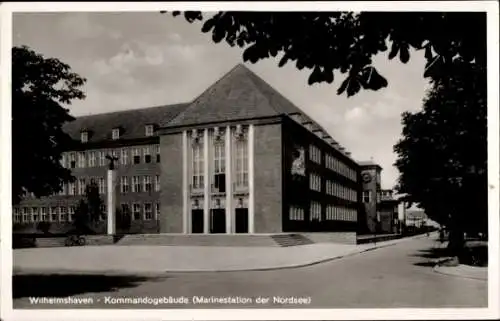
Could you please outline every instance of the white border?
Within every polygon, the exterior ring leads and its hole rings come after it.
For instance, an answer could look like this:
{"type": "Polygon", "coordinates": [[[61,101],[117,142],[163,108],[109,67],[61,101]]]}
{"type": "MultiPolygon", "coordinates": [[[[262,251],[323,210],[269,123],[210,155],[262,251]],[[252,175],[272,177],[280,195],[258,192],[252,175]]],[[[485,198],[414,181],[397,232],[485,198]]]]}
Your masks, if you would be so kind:
{"type": "Polygon", "coordinates": [[[499,279],[498,275],[499,195],[499,145],[498,52],[498,5],[496,1],[458,1],[424,2],[416,1],[374,2],[256,2],[252,3],[238,2],[216,3],[218,2],[144,3],[133,2],[125,3],[94,2],[76,3],[31,2],[1,4],[1,56],[0,90],[2,107],[0,111],[1,124],[0,129],[0,156],[0,178],[2,183],[0,191],[1,255],[2,268],[1,289],[2,298],[0,309],[3,320],[68,320],[77,315],[79,319],[104,320],[116,319],[125,320],[151,319],[174,320],[273,320],[282,319],[295,320],[362,319],[462,319],[499,318],[498,304],[499,300],[498,289],[499,279]],[[105,11],[124,11],[195,10],[207,11],[226,10],[306,11],[313,9],[317,11],[333,11],[337,10],[362,11],[488,11],[488,17],[488,144],[489,216],[489,308],[485,309],[339,309],[332,310],[324,309],[287,310],[281,309],[217,310],[30,310],[12,310],[12,295],[11,205],[11,193],[10,189],[11,175],[11,145],[11,99],[10,94],[12,27],[12,12],[105,11]]]}

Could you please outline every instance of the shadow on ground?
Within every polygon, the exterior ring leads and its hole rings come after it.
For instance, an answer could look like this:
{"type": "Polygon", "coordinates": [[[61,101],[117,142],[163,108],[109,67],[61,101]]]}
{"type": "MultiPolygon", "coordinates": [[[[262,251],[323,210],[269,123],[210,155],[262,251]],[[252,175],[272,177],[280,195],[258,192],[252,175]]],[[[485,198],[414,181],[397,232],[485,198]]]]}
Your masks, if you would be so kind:
{"type": "Polygon", "coordinates": [[[415,263],[413,264],[416,266],[428,267],[432,267],[436,265],[436,261],[440,259],[449,257],[449,253],[447,249],[448,248],[430,248],[428,249],[420,250],[416,253],[411,255],[411,256],[416,257],[427,259],[427,260],[415,263]]]}
{"type": "Polygon", "coordinates": [[[28,297],[63,297],[93,292],[111,292],[123,288],[128,288],[135,287],[146,281],[158,280],[159,278],[131,276],[116,276],[94,275],[76,275],[48,274],[28,274],[24,275],[14,275],[12,280],[13,284],[13,299],[28,297]]]}

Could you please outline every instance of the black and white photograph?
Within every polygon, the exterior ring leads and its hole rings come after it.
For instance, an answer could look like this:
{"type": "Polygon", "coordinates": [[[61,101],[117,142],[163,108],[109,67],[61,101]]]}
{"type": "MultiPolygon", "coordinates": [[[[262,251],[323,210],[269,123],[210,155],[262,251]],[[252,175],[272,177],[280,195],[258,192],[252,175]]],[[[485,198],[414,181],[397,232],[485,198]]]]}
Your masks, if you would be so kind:
{"type": "Polygon", "coordinates": [[[150,312],[167,319],[190,320],[385,318],[498,318],[499,131],[498,126],[498,3],[492,2],[373,2],[289,3],[139,3],[1,3],[2,174],[1,178],[2,320],[30,320],[43,316],[67,320],[78,316],[96,320],[114,311],[124,318],[147,317],[150,312]]]}

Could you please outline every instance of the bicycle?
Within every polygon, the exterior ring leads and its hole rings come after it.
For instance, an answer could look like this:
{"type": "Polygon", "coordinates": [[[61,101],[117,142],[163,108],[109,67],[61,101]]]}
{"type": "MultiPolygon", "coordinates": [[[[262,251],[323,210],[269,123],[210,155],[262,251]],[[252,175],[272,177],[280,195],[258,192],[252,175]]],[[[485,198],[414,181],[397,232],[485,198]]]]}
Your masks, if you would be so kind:
{"type": "Polygon", "coordinates": [[[86,243],[86,239],[82,236],[70,235],[72,236],[68,236],[65,241],[65,246],[84,246],[86,243]]]}

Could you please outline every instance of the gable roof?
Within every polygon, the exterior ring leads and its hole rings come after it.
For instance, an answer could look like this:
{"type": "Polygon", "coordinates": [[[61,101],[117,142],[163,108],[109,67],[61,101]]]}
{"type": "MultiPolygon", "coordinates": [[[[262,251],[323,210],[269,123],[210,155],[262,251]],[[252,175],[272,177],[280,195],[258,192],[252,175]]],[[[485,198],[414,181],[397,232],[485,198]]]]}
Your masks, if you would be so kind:
{"type": "Polygon", "coordinates": [[[303,113],[300,109],[274,89],[266,82],[242,64],[238,64],[195,99],[186,109],[173,119],[162,124],[162,127],[174,127],[217,122],[238,120],[283,115],[298,113],[303,113]]]}
{"type": "Polygon", "coordinates": [[[74,121],[67,123],[63,126],[63,131],[70,135],[72,139],[79,141],[81,131],[85,130],[90,132],[88,140],[89,143],[102,141],[111,139],[112,128],[121,128],[120,139],[133,139],[145,137],[145,126],[149,124],[156,125],[169,120],[176,116],[187,107],[187,103],[161,106],[121,111],[98,114],[77,117],[74,121]]]}

